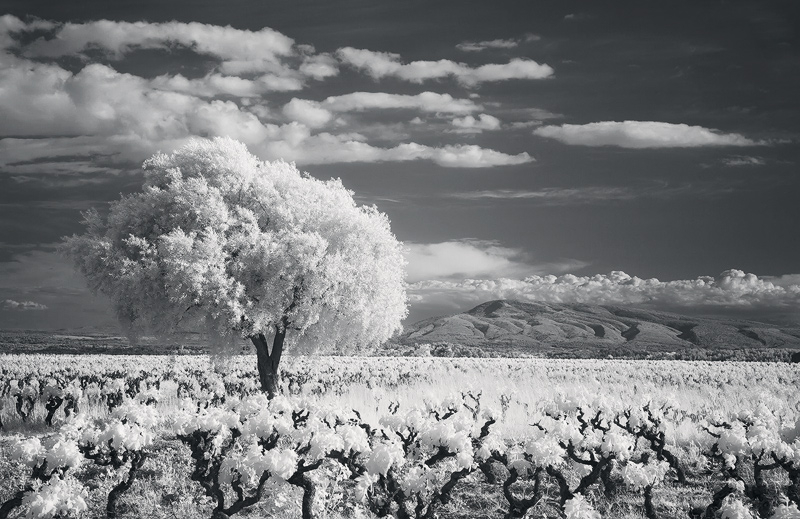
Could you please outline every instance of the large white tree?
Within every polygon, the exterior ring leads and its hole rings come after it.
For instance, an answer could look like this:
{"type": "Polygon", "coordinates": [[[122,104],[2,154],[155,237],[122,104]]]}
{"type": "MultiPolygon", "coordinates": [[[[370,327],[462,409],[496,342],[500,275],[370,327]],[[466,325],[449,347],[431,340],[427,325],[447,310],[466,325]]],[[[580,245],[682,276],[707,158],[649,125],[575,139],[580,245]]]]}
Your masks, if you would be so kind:
{"type": "Polygon", "coordinates": [[[276,392],[278,367],[285,344],[301,351],[355,351],[381,343],[398,330],[406,312],[403,249],[390,230],[389,219],[375,208],[359,206],[338,179],[321,181],[299,172],[293,164],[281,161],[263,162],[249,153],[244,145],[227,137],[210,140],[196,139],[171,154],[157,154],[145,162],[146,180],[142,191],[112,203],[106,219],[94,210],[84,214],[87,233],[66,238],[63,247],[89,282],[90,288],[111,298],[117,316],[130,334],[145,330],[165,337],[180,329],[197,327],[220,339],[250,338],[256,348],[261,387],[272,395],[276,392]]]}

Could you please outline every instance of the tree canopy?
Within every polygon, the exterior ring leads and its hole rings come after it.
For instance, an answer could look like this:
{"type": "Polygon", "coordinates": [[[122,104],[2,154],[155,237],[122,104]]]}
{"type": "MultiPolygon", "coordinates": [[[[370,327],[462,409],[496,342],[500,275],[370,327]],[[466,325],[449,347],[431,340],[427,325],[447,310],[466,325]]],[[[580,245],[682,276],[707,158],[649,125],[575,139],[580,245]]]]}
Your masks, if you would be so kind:
{"type": "Polygon", "coordinates": [[[84,214],[87,233],[66,238],[63,248],[88,280],[91,288],[109,297],[121,322],[131,333],[142,329],[161,336],[198,326],[219,337],[267,337],[280,332],[295,338],[291,346],[305,352],[320,350],[352,351],[382,342],[398,330],[406,312],[403,249],[390,230],[389,218],[374,207],[359,206],[338,178],[322,182],[298,171],[294,164],[282,161],[262,162],[241,143],[228,138],[196,139],[170,154],[158,153],[142,164],[147,176],[142,190],[112,203],[107,218],[92,210],[84,214]]]}

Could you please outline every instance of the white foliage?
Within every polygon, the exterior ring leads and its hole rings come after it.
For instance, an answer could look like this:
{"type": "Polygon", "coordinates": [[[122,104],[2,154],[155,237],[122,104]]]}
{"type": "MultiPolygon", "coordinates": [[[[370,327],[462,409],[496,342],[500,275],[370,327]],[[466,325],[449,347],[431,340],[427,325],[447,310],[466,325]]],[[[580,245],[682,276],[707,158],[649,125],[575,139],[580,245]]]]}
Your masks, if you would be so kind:
{"type": "Polygon", "coordinates": [[[346,454],[347,452],[361,453],[370,451],[369,443],[369,439],[364,429],[354,425],[342,425],[337,428],[337,432],[341,437],[343,441],[343,449],[346,454]]]}
{"type": "Polygon", "coordinates": [[[635,489],[640,490],[650,486],[655,486],[661,482],[670,468],[669,464],[664,461],[654,461],[644,464],[628,461],[620,471],[624,482],[635,489]]]}
{"type": "Polygon", "coordinates": [[[793,503],[789,505],[781,505],[776,508],[770,519],[800,519],[800,509],[793,503]]]}
{"type": "Polygon", "coordinates": [[[740,457],[749,453],[749,447],[745,429],[741,423],[735,422],[730,429],[724,429],[720,432],[720,436],[717,442],[718,448],[722,454],[731,456],[740,457]]]}
{"type": "Polygon", "coordinates": [[[605,434],[601,445],[600,446],[602,453],[608,456],[614,456],[619,460],[627,460],[633,452],[635,444],[632,437],[621,432],[615,431],[610,431],[605,434]]]}
{"type": "Polygon", "coordinates": [[[595,510],[590,503],[588,503],[582,495],[578,494],[564,504],[564,510],[566,519],[601,519],[600,513],[595,510]]]}
{"type": "Polygon", "coordinates": [[[45,450],[39,439],[35,437],[23,439],[15,438],[10,445],[10,460],[18,462],[32,468],[38,464],[45,450]]]}
{"type": "Polygon", "coordinates": [[[105,426],[107,427],[97,435],[97,441],[101,444],[108,445],[113,449],[120,452],[124,452],[125,450],[138,451],[150,446],[154,440],[154,436],[152,431],[132,422],[124,422],[117,420],[105,426]]]}
{"type": "Polygon", "coordinates": [[[742,502],[740,499],[728,499],[719,510],[720,515],[720,519],[753,519],[753,515],[742,502]]]}
{"type": "Polygon", "coordinates": [[[566,457],[566,452],[559,444],[557,439],[550,435],[540,434],[536,434],[535,437],[528,441],[525,446],[525,453],[531,456],[531,458],[536,465],[546,467],[550,466],[555,467],[563,464],[566,457]]]}
{"type": "Polygon", "coordinates": [[[436,482],[436,477],[434,472],[423,465],[411,468],[400,482],[400,486],[406,494],[423,494],[429,491],[436,482]]]}
{"type": "Polygon", "coordinates": [[[402,465],[405,461],[405,454],[399,443],[389,440],[385,440],[373,447],[365,466],[369,474],[386,476],[389,470],[396,465],[402,465]]]}
{"type": "Polygon", "coordinates": [[[54,477],[33,491],[26,494],[23,499],[23,505],[28,507],[26,518],[48,519],[67,516],[71,517],[79,515],[87,510],[85,499],[87,493],[80,482],[69,476],[64,478],[54,477]]]}
{"type": "Polygon", "coordinates": [[[47,463],[47,467],[51,472],[61,467],[74,468],[80,466],[84,459],[75,442],[59,438],[52,447],[48,449],[44,456],[44,458],[47,463]]]}
{"type": "Polygon", "coordinates": [[[170,155],[157,154],[143,164],[148,176],[143,190],[113,203],[107,219],[94,212],[86,213],[87,234],[67,239],[64,247],[94,289],[111,297],[118,317],[134,331],[144,328],[165,335],[194,323],[219,337],[270,335],[277,326],[288,325],[304,350],[323,349],[349,349],[377,344],[397,331],[406,313],[403,255],[400,244],[391,233],[388,218],[373,207],[359,207],[339,180],[320,181],[299,172],[294,165],[283,161],[261,162],[240,143],[228,138],[194,140],[170,155]]]}
{"type": "Polygon", "coordinates": [[[311,448],[308,454],[309,458],[314,459],[322,458],[330,452],[333,451],[342,451],[344,448],[344,442],[341,436],[330,430],[320,430],[312,435],[310,443],[311,448]]]}
{"type": "Polygon", "coordinates": [[[360,502],[364,501],[367,495],[368,490],[374,483],[378,481],[378,475],[367,472],[358,477],[356,480],[355,494],[358,501],[360,502]]]}

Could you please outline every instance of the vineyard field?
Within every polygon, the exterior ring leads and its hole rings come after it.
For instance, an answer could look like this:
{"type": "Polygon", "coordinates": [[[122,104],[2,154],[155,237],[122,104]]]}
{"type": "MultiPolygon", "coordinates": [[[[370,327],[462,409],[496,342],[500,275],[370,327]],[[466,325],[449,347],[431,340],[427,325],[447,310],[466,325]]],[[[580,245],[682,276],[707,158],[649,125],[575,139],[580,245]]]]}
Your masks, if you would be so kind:
{"type": "Polygon", "coordinates": [[[675,517],[800,519],[800,365],[786,363],[444,358],[288,357],[283,364],[281,395],[269,401],[258,389],[255,356],[0,355],[0,517],[400,517],[670,518],[675,517]]]}

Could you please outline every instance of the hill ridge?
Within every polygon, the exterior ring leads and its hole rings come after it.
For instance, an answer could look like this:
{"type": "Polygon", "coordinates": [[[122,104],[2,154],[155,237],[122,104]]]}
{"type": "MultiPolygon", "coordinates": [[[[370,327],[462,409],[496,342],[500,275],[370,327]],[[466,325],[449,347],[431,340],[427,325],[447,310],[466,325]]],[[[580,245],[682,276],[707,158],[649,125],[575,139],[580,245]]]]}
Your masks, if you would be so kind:
{"type": "Polygon", "coordinates": [[[800,349],[800,327],[789,325],[784,326],[743,319],[719,318],[691,316],[632,306],[537,302],[498,299],[482,303],[462,313],[430,318],[411,325],[398,340],[405,345],[442,342],[494,349],[505,347],[529,352],[548,351],[555,349],[585,348],[616,350],[622,347],[629,349],[660,351],[747,349],[769,349],[773,348],[800,349]]]}

